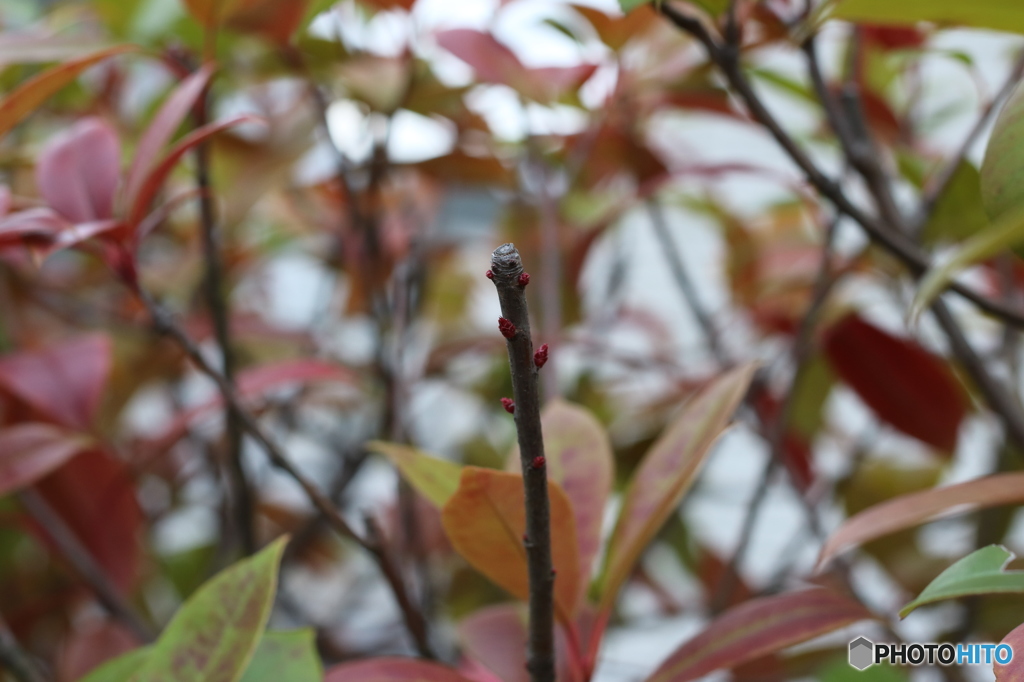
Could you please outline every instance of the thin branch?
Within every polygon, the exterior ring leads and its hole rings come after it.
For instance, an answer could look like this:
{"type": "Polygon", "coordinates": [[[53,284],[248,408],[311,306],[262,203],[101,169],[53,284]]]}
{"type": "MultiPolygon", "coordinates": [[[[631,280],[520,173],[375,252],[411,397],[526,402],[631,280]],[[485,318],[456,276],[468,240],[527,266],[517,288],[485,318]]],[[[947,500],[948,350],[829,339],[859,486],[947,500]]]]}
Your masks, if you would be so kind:
{"type": "Polygon", "coordinates": [[[38,667],[30,654],[21,647],[5,620],[0,615],[0,667],[7,670],[19,682],[45,682],[48,678],[38,667]]]}
{"type": "MultiPolygon", "coordinates": [[[[195,148],[196,168],[195,175],[198,189],[204,266],[203,292],[222,359],[222,372],[227,383],[233,387],[236,363],[230,336],[230,312],[225,287],[218,232],[211,189],[209,142],[203,142],[195,148]]],[[[248,556],[258,549],[254,525],[255,515],[255,502],[243,466],[243,433],[238,415],[229,406],[225,411],[226,457],[231,515],[243,553],[248,556]]],[[[208,89],[199,99],[195,112],[195,123],[198,128],[207,123],[210,95],[208,89]]]]}
{"type": "Polygon", "coordinates": [[[358,544],[374,558],[386,580],[397,602],[407,629],[419,654],[426,658],[436,658],[429,643],[426,622],[410,597],[400,573],[371,528],[370,537],[365,538],[356,532],[341,515],[327,495],[323,493],[291,463],[284,451],[245,407],[234,388],[226,379],[205,357],[197,346],[163,308],[150,298],[146,292],[139,290],[138,295],[151,317],[156,331],[175,341],[200,371],[216,383],[221,395],[228,407],[238,415],[242,429],[260,445],[274,466],[282,470],[297,482],[313,505],[335,531],[358,544]]]}
{"type": "MultiPolygon", "coordinates": [[[[782,127],[759,98],[740,67],[738,48],[732,45],[719,45],[699,20],[665,2],[660,5],[660,11],[680,29],[694,36],[705,48],[713,62],[719,66],[731,86],[744,102],[755,120],[764,127],[804,173],[809,183],[833,203],[839,211],[849,216],[861,225],[871,240],[880,245],[900,260],[917,277],[930,269],[930,260],[906,235],[888,230],[886,225],[861,209],[848,198],[839,185],[825,175],[782,127]]],[[[948,288],[974,304],[980,309],[1017,327],[1024,327],[1024,311],[1011,308],[1000,302],[986,297],[955,281],[948,288]]]]}
{"type": "Polygon", "coordinates": [[[652,226],[676,283],[698,323],[707,345],[716,361],[723,369],[732,365],[720,335],[710,314],[702,303],[692,280],[686,270],[669,230],[662,206],[656,199],[647,199],[646,205],[652,226]]]}
{"type": "Polygon", "coordinates": [[[155,638],[152,629],[125,599],[90,552],[64,520],[36,490],[29,488],[18,493],[17,499],[52,540],[60,553],[80,579],[89,586],[107,612],[127,626],[141,641],[150,642],[155,638]]]}
{"type": "Polygon", "coordinates": [[[496,287],[503,317],[498,326],[506,338],[511,370],[514,403],[512,408],[515,418],[525,490],[526,534],[524,541],[527,552],[529,587],[529,655],[528,668],[533,682],[555,682],[554,623],[554,573],[552,569],[549,505],[546,468],[540,418],[540,405],[538,385],[538,365],[544,363],[535,359],[531,336],[525,289],[530,277],[523,271],[522,259],[513,244],[503,244],[492,253],[490,275],[496,287]]]}

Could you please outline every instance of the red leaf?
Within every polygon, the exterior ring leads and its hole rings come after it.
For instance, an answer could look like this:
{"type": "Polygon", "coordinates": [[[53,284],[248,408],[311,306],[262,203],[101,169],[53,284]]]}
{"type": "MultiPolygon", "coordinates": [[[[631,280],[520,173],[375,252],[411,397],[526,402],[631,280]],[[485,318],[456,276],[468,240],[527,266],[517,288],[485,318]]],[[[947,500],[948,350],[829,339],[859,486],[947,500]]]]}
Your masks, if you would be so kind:
{"type": "Polygon", "coordinates": [[[323,682],[472,682],[453,670],[438,664],[406,658],[377,658],[338,665],[328,670],[323,682]]]}
{"type": "Polygon", "coordinates": [[[142,515],[136,499],[134,483],[121,463],[101,450],[92,450],[75,457],[55,472],[38,483],[38,490],[75,533],[118,588],[126,592],[132,588],[138,576],[141,554],[142,515]]]}
{"type": "Polygon", "coordinates": [[[109,338],[101,334],[90,334],[41,350],[13,354],[0,359],[0,388],[4,389],[60,425],[87,432],[92,424],[109,375],[112,359],[112,348],[109,338]]]}
{"type": "Polygon", "coordinates": [[[100,118],[86,118],[76,123],[69,129],[54,136],[42,150],[36,169],[36,180],[41,195],[52,208],[72,222],[78,223],[107,219],[113,216],[114,199],[120,176],[120,146],[115,130],[100,118]]]}
{"type": "MultiPolygon", "coordinates": [[[[504,603],[479,609],[458,624],[458,635],[465,654],[485,668],[503,682],[530,682],[530,676],[526,667],[528,638],[526,606],[514,603],[504,603]]],[[[567,646],[563,628],[556,628],[556,656],[558,679],[572,680],[567,646]]]]}
{"type": "MultiPolygon", "coordinates": [[[[1007,664],[994,664],[993,670],[997,682],[1017,682],[1024,678],[1024,657],[1015,654],[1007,664]]],[[[1012,630],[1001,640],[1000,644],[1008,644],[1015,653],[1024,651],[1024,625],[1020,625],[1012,630]]]]}
{"type": "Polygon", "coordinates": [[[207,86],[214,70],[212,65],[207,65],[188,77],[171,93],[145,131],[136,148],[132,164],[127,176],[123,200],[125,206],[133,206],[137,195],[146,176],[156,162],[158,153],[167,145],[207,86]]]}
{"type": "Polygon", "coordinates": [[[716,670],[735,667],[765,655],[805,641],[872,616],[860,603],[822,588],[805,590],[752,600],[730,609],[714,620],[699,634],[685,643],[671,655],[646,682],[684,682],[702,677],[716,670]]]}
{"type": "Polygon", "coordinates": [[[0,247],[16,244],[51,244],[61,232],[69,227],[71,224],[50,208],[34,208],[8,215],[0,221],[0,247]]]}
{"type": "Polygon", "coordinates": [[[127,223],[133,230],[140,223],[156,195],[177,163],[186,152],[219,132],[244,122],[260,120],[254,117],[245,115],[209,124],[195,130],[175,144],[158,164],[151,170],[142,183],[133,203],[128,209],[127,223]]]}
{"type": "Polygon", "coordinates": [[[948,454],[955,448],[958,429],[968,405],[963,389],[945,361],[911,341],[894,337],[852,314],[839,321],[824,336],[824,352],[837,373],[884,422],[948,454]]]}
{"type": "Polygon", "coordinates": [[[51,472],[79,453],[91,443],[87,436],[70,433],[53,425],[41,423],[22,423],[0,430],[0,495],[28,486],[51,472]]]}
{"type": "Polygon", "coordinates": [[[454,29],[440,32],[435,36],[439,45],[472,67],[478,79],[484,82],[508,85],[515,89],[526,80],[526,70],[516,55],[507,47],[498,41],[490,34],[471,29],[454,29]]]}
{"type": "Polygon", "coordinates": [[[883,49],[898,49],[917,48],[924,44],[928,37],[926,33],[914,27],[885,26],[881,25],[866,25],[862,24],[857,27],[864,44],[875,45],[883,49]]]}

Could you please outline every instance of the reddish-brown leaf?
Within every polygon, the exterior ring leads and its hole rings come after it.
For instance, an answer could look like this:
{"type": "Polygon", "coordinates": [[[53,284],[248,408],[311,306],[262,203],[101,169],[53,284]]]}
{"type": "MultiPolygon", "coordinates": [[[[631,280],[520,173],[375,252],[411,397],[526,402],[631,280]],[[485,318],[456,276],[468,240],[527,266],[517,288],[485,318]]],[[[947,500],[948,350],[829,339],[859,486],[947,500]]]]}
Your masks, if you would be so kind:
{"type": "Polygon", "coordinates": [[[120,146],[116,131],[100,118],[85,118],[53,137],[43,149],[36,167],[36,180],[40,193],[49,206],[73,223],[110,219],[113,215],[115,195],[120,177],[120,146]]]}
{"type": "Polygon", "coordinates": [[[133,587],[139,574],[142,545],[142,514],[136,499],[134,482],[122,464],[101,450],[92,450],[78,455],[37,484],[38,490],[81,540],[114,583],[126,593],[133,587]]]}
{"type": "Polygon", "coordinates": [[[32,484],[45,476],[88,447],[92,441],[90,437],[66,431],[59,427],[43,423],[21,423],[0,430],[0,496],[32,484]]]}
{"type": "Polygon", "coordinates": [[[830,536],[822,549],[818,562],[822,565],[843,551],[898,531],[906,529],[955,513],[1003,505],[1024,503],[1024,473],[999,474],[945,487],[932,489],[901,496],[869,508],[849,518],[830,536]]]}
{"type": "MultiPolygon", "coordinates": [[[[454,548],[474,567],[498,585],[520,599],[527,599],[529,594],[526,555],[523,540],[525,529],[524,491],[522,475],[469,466],[463,469],[458,489],[442,509],[442,519],[445,531],[454,548]]],[[[563,623],[571,622],[580,598],[580,576],[575,524],[571,502],[559,485],[549,480],[549,489],[552,547],[552,562],[557,574],[555,585],[556,614],[563,623]]]]}
{"type": "Polygon", "coordinates": [[[624,584],[641,553],[677,505],[691,484],[711,447],[726,427],[736,408],[746,394],[756,368],[756,364],[747,364],[719,376],[691,399],[680,414],[645,455],[626,492],[619,518],[608,545],[605,570],[601,580],[601,605],[605,610],[613,604],[619,588],[624,584]]]}
{"type": "Polygon", "coordinates": [[[1024,652],[1024,623],[1011,631],[1001,640],[1000,644],[1008,644],[1015,654],[1009,663],[1003,664],[994,664],[993,671],[997,682],[1021,682],[1024,678],[1024,657],[1017,652],[1024,652]]]}
{"type": "Polygon", "coordinates": [[[765,655],[808,640],[872,616],[860,603],[823,588],[805,590],[752,600],[730,609],[715,619],[696,636],[685,643],[670,656],[646,682],[683,682],[700,678],[716,670],[732,668],[765,655]]]}
{"type": "Polygon", "coordinates": [[[404,658],[376,658],[335,666],[326,672],[324,682],[473,682],[455,671],[439,664],[404,658]]]}
{"type": "Polygon", "coordinates": [[[58,424],[81,431],[87,431],[92,424],[110,372],[112,357],[112,348],[109,338],[101,334],[90,334],[37,351],[29,351],[6,356],[0,359],[0,388],[12,394],[58,424]]]}
{"type": "Polygon", "coordinates": [[[70,83],[88,68],[114,55],[137,50],[135,46],[121,45],[99,51],[79,58],[66,61],[43,72],[20,85],[0,102],[0,138],[4,137],[8,131],[51,96],[70,83]]]}
{"type": "MultiPolygon", "coordinates": [[[[464,653],[475,662],[480,664],[503,682],[530,682],[530,676],[526,667],[528,634],[526,606],[518,603],[504,603],[479,609],[459,623],[458,634],[464,653]]],[[[556,628],[556,656],[558,679],[571,680],[569,656],[563,628],[556,628]]]]}
{"type": "Polygon", "coordinates": [[[950,454],[955,448],[959,426],[967,411],[968,403],[963,389],[945,361],[911,341],[893,336],[868,323],[855,314],[850,314],[832,326],[824,336],[824,351],[830,363],[837,373],[881,419],[903,432],[950,454]]]}

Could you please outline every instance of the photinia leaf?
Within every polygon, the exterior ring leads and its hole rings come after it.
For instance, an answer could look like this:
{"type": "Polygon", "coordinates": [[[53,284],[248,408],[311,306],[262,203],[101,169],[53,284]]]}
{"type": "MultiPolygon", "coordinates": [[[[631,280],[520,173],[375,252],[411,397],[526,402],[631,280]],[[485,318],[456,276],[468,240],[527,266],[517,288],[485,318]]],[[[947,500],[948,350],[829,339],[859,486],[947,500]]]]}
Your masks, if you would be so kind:
{"type": "Polygon", "coordinates": [[[848,549],[901,530],[907,529],[950,514],[1003,505],[1024,503],[1024,473],[1003,473],[958,484],[905,495],[874,506],[849,518],[829,537],[821,551],[818,561],[820,567],[833,557],[848,549]]]}
{"type": "Polygon", "coordinates": [[[138,194],[145,179],[158,159],[158,155],[170,141],[205,90],[214,71],[214,65],[208,64],[189,76],[178,85],[163,104],[141,137],[135,150],[132,163],[126,179],[123,197],[124,205],[129,207],[134,205],[138,194]]]}
{"type": "Polygon", "coordinates": [[[528,633],[525,618],[520,604],[505,603],[479,609],[458,624],[459,639],[465,654],[488,669],[504,682],[530,682],[530,675],[527,666],[527,651],[528,633]]]}
{"type": "Polygon", "coordinates": [[[696,636],[686,642],[670,656],[646,682],[683,682],[700,678],[716,670],[734,667],[760,657],[803,642],[873,616],[859,603],[822,587],[751,600],[730,609],[716,618],[696,636]]]}
{"type": "Polygon", "coordinates": [[[109,48],[75,59],[64,62],[37,75],[19,86],[0,102],[0,138],[4,137],[14,126],[51,96],[70,83],[88,68],[114,55],[137,50],[134,46],[122,45],[109,48]]]}
{"type": "Polygon", "coordinates": [[[380,441],[372,441],[367,444],[367,450],[386,456],[400,472],[404,479],[426,499],[439,508],[443,507],[458,489],[462,470],[462,466],[444,459],[434,457],[409,446],[380,441]]]}
{"type": "Polygon", "coordinates": [[[646,454],[627,489],[617,524],[608,545],[603,574],[599,583],[602,609],[610,608],[619,589],[624,584],[643,550],[675,508],[693,481],[712,445],[725,428],[740,402],[746,394],[756,368],[756,364],[747,364],[718,376],[694,397],[646,454]]]}
{"type": "MultiPolygon", "coordinates": [[[[994,124],[980,172],[980,188],[985,210],[990,218],[997,220],[1006,214],[1024,209],[1024,136],[1024,89],[1018,84],[1003,106],[994,124]]],[[[1024,20],[1024,6],[1014,4],[1024,20]]]]}
{"type": "MultiPolygon", "coordinates": [[[[522,475],[468,466],[463,468],[458,489],[442,509],[442,521],[445,531],[455,550],[475,568],[501,587],[520,599],[526,600],[529,594],[526,555],[523,538],[525,531],[524,488],[522,475]]],[[[579,566],[575,524],[571,502],[558,484],[549,480],[550,521],[552,544],[552,563],[557,575],[555,583],[555,598],[556,614],[563,623],[570,623],[579,600],[581,576],[579,566]]]]}
{"type": "Polygon", "coordinates": [[[171,148],[159,163],[155,165],[142,182],[132,204],[128,209],[127,224],[133,229],[139,225],[166,179],[182,156],[192,148],[202,143],[217,133],[242,123],[261,120],[252,116],[244,115],[217,122],[211,123],[194,130],[183,138],[171,148]]]}
{"type": "Polygon", "coordinates": [[[1024,206],[1017,209],[1006,212],[989,225],[971,237],[950,254],[939,264],[931,268],[922,279],[915,294],[908,316],[912,320],[916,320],[950,284],[958,274],[969,267],[1015,247],[1019,247],[1024,241],[1024,206]]]}
{"type": "Polygon", "coordinates": [[[619,0],[619,6],[624,13],[627,13],[639,7],[650,3],[653,0],[619,0]]]}
{"type": "Polygon", "coordinates": [[[998,593],[1024,593],[1024,571],[1004,571],[1005,566],[1014,558],[1014,554],[1001,545],[991,545],[974,552],[951,565],[932,581],[916,598],[901,609],[900,618],[904,618],[920,606],[940,601],[974,595],[998,593]]]}
{"type": "Polygon", "coordinates": [[[264,632],[251,662],[242,677],[240,682],[321,682],[324,676],[315,640],[315,631],[308,628],[296,630],[264,632]]]}
{"type": "Polygon", "coordinates": [[[866,322],[856,314],[850,314],[832,326],[824,335],[823,348],[826,357],[837,374],[875,413],[881,420],[945,453],[951,453],[955,448],[959,426],[967,411],[968,403],[965,393],[949,366],[944,360],[911,341],[895,337],[866,322]]]}
{"type": "Polygon", "coordinates": [[[93,422],[110,373],[112,358],[111,340],[103,334],[90,334],[37,351],[28,351],[0,357],[0,388],[10,393],[62,426],[81,431],[88,431],[93,422]]]}
{"type": "Polygon", "coordinates": [[[375,658],[366,660],[342,664],[329,669],[325,675],[324,682],[474,682],[449,668],[435,663],[405,658],[375,658]]]}
{"type": "Polygon", "coordinates": [[[944,241],[961,241],[969,238],[980,232],[988,226],[989,222],[982,200],[979,170],[968,161],[962,161],[957,168],[949,184],[938,199],[922,233],[922,240],[929,244],[944,241]]]}
{"type": "Polygon", "coordinates": [[[28,486],[45,476],[91,445],[93,440],[86,435],[69,432],[61,428],[46,423],[21,423],[0,430],[0,495],[28,486]]]}
{"type": "Polygon", "coordinates": [[[960,0],[901,0],[897,2],[886,0],[833,0],[833,17],[850,21],[874,24],[915,26],[925,21],[941,25],[957,25],[1006,31],[1024,32],[1024,6],[1015,0],[978,0],[974,2],[964,2],[960,0]]]}
{"type": "Polygon", "coordinates": [[[179,610],[164,631],[141,667],[131,678],[131,682],[238,682],[249,665],[259,644],[273,605],[279,564],[287,539],[279,538],[255,555],[228,567],[202,586],[179,610]]]}
{"type": "MultiPolygon", "coordinates": [[[[1024,672],[1024,656],[1015,655],[1010,662],[1003,664],[996,663],[992,668],[997,682],[1017,682],[1021,679],[1024,672]]],[[[1000,644],[1008,644],[1014,652],[1024,652],[1024,623],[1011,631],[1001,640],[1000,644]]]]}
{"type": "Polygon", "coordinates": [[[61,232],[69,227],[69,222],[51,209],[40,207],[17,212],[0,217],[0,247],[9,246],[15,244],[38,245],[48,245],[53,243],[61,232]]]}
{"type": "Polygon", "coordinates": [[[53,137],[42,150],[36,168],[36,180],[40,193],[49,206],[73,223],[80,223],[109,219],[113,216],[114,202],[120,176],[120,146],[116,131],[100,118],[85,118],[53,137]]]}
{"type": "MultiPolygon", "coordinates": [[[[585,408],[560,400],[553,400],[544,407],[541,418],[546,464],[549,478],[561,486],[572,504],[579,547],[579,563],[582,574],[589,577],[592,563],[600,548],[601,530],[606,502],[610,493],[614,474],[614,463],[611,445],[606,432],[598,420],[585,408]]],[[[515,447],[509,459],[508,471],[520,471],[519,450],[515,447]]]]}
{"type": "Polygon", "coordinates": [[[261,36],[277,44],[287,44],[302,22],[310,0],[236,0],[233,4],[224,24],[235,31],[261,36]]]}

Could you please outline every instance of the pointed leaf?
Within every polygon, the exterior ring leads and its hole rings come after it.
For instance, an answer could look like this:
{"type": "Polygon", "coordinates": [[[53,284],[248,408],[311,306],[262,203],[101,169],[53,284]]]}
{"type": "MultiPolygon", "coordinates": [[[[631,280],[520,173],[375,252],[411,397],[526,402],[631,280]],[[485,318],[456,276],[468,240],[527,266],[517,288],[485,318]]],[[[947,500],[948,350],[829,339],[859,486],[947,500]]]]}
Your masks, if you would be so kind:
{"type": "Polygon", "coordinates": [[[712,445],[723,431],[748,389],[756,368],[753,363],[732,370],[716,378],[697,394],[645,455],[625,494],[622,510],[608,546],[604,571],[600,584],[602,609],[610,607],[619,589],[626,581],[643,550],[678,504],[692,483],[712,445]]]}
{"type": "Polygon", "coordinates": [[[426,499],[439,508],[443,507],[458,490],[462,467],[454,462],[431,456],[417,449],[399,444],[380,441],[372,441],[367,444],[367,449],[387,457],[400,472],[404,479],[426,499]]]}
{"type": "Polygon", "coordinates": [[[37,351],[20,352],[0,358],[0,388],[7,391],[62,426],[82,431],[88,431],[95,417],[111,369],[112,351],[110,339],[103,334],[90,334],[37,351]]]}
{"type": "Polygon", "coordinates": [[[323,672],[315,640],[315,633],[311,628],[297,630],[264,632],[252,660],[241,679],[242,682],[322,682],[323,672]]]}
{"type": "Polygon", "coordinates": [[[196,102],[207,86],[214,71],[213,65],[207,64],[179,84],[163,104],[142,136],[135,150],[132,164],[126,180],[124,199],[124,206],[132,206],[144,180],[158,159],[158,155],[170,141],[192,109],[196,102]]]}
{"type": "Polygon", "coordinates": [[[336,666],[327,671],[324,682],[473,682],[450,668],[434,663],[405,658],[375,658],[336,666]]]}
{"type": "Polygon", "coordinates": [[[951,514],[1003,505],[1024,503],[1024,473],[1006,473],[986,477],[958,484],[905,495],[874,506],[849,518],[827,540],[818,559],[819,567],[843,551],[898,531],[914,527],[951,514]]]}
{"type": "Polygon", "coordinates": [[[918,597],[903,607],[900,612],[901,619],[920,606],[940,601],[973,595],[1000,593],[1024,593],[1024,571],[1004,571],[1005,566],[1014,558],[1014,554],[999,545],[991,545],[976,551],[954,563],[933,580],[921,593],[918,597]]]}
{"type": "Polygon", "coordinates": [[[436,36],[437,44],[472,67],[478,79],[483,82],[506,85],[514,87],[525,80],[525,68],[518,58],[510,49],[488,33],[470,29],[453,29],[439,32],[436,36]]]}
{"type": "Polygon", "coordinates": [[[217,122],[211,123],[194,130],[173,146],[158,164],[154,166],[141,184],[132,204],[128,209],[127,223],[134,229],[141,222],[158,192],[175,166],[185,153],[219,132],[242,123],[260,120],[251,116],[244,115],[217,122]]]}
{"type": "Polygon", "coordinates": [[[716,670],[734,667],[873,616],[859,603],[823,588],[805,590],[751,600],[729,610],[716,618],[696,636],[685,643],[670,656],[646,682],[683,682],[700,678],[716,670]]]}
{"type": "MultiPolygon", "coordinates": [[[[443,526],[454,548],[475,568],[501,587],[520,599],[527,599],[529,594],[526,553],[523,543],[525,528],[524,489],[522,475],[468,466],[463,469],[458,489],[441,510],[443,526]]],[[[580,597],[580,574],[572,506],[564,491],[554,481],[549,481],[550,521],[552,544],[552,564],[557,573],[555,584],[556,614],[563,623],[570,623],[580,597]]]]}
{"type": "Polygon", "coordinates": [[[131,678],[132,682],[237,682],[247,668],[257,648],[274,602],[279,564],[287,539],[280,538],[255,555],[230,566],[205,584],[181,607],[152,649],[140,670],[131,678]]]}
{"type": "Polygon", "coordinates": [[[881,420],[945,453],[951,453],[955,447],[960,423],[966,414],[968,403],[963,389],[947,362],[911,341],[893,336],[868,323],[854,313],[839,321],[826,332],[823,342],[825,355],[841,379],[856,392],[881,420]]]}
{"type": "Polygon", "coordinates": [[[64,62],[41,73],[22,84],[0,102],[0,140],[4,137],[8,131],[51,96],[70,83],[88,68],[111,56],[137,50],[135,46],[121,45],[102,50],[79,58],[64,62]]]}
{"type": "Polygon", "coordinates": [[[530,682],[530,675],[527,668],[527,651],[528,633],[525,616],[520,605],[515,603],[506,603],[479,609],[458,624],[459,640],[466,655],[485,667],[504,682],[530,682]]]}
{"type": "Polygon", "coordinates": [[[993,126],[980,172],[980,187],[985,209],[991,219],[996,220],[1008,213],[1024,209],[1024,135],[1024,88],[1018,83],[1003,106],[993,126]]]}
{"type": "Polygon", "coordinates": [[[114,200],[120,176],[120,144],[115,130],[100,118],[87,118],[77,122],[69,129],[55,135],[42,150],[36,169],[36,181],[42,196],[53,209],[72,222],[77,223],[109,219],[113,216],[114,200]]]}
{"type": "Polygon", "coordinates": [[[0,430],[0,495],[28,486],[47,475],[90,446],[93,441],[88,436],[69,432],[53,425],[42,423],[21,423],[0,430]]]}
{"type": "Polygon", "coordinates": [[[978,169],[968,161],[962,161],[957,168],[949,184],[936,203],[922,234],[922,240],[928,244],[944,241],[962,241],[978,233],[988,226],[989,220],[984,207],[981,192],[980,175],[978,169]]]}
{"type": "Polygon", "coordinates": [[[69,222],[50,208],[33,208],[7,215],[0,219],[0,247],[16,244],[35,245],[48,245],[54,243],[59,235],[70,226],[69,222]]]}
{"type": "MultiPolygon", "coordinates": [[[[611,489],[614,472],[613,453],[607,433],[598,420],[585,408],[559,399],[546,404],[541,416],[543,439],[549,479],[561,485],[572,504],[576,524],[580,569],[584,576],[589,576],[592,563],[600,547],[602,526],[605,508],[611,489]]],[[[509,457],[508,471],[520,471],[519,450],[516,446],[509,457]]]]}

